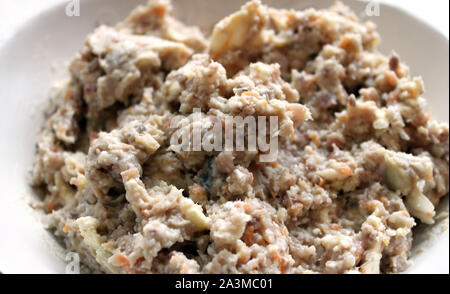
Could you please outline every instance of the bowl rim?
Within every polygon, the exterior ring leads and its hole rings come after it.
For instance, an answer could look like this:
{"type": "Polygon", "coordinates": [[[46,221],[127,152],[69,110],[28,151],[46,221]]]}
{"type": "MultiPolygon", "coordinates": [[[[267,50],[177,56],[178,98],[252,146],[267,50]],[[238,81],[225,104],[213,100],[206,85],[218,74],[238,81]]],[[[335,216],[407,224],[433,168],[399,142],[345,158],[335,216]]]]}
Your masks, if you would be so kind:
{"type": "MultiPolygon", "coordinates": [[[[63,9],[67,3],[61,2],[50,6],[35,14],[22,23],[16,27],[12,33],[0,44],[0,56],[7,56],[5,53],[11,50],[10,46],[14,46],[14,42],[16,38],[26,31],[32,27],[34,22],[40,18],[50,16],[59,10],[63,9]]],[[[449,38],[433,25],[407,10],[401,7],[394,3],[387,3],[382,1],[378,3],[382,6],[381,7],[385,6],[399,14],[402,14],[418,23],[422,26],[426,27],[435,34],[438,38],[445,39],[448,52],[449,44],[449,38]]],[[[344,4],[347,2],[361,2],[366,3],[366,1],[358,0],[343,0],[344,4]]],[[[89,0],[92,2],[96,1],[100,3],[105,0],[89,0]]],[[[438,242],[441,240],[436,240],[433,242],[438,242]]],[[[52,253],[57,254],[56,251],[52,253]]],[[[21,197],[18,194],[17,197],[21,197]]],[[[449,195],[443,197],[449,197],[449,195]]],[[[449,218],[447,215],[447,221],[449,218]]],[[[54,251],[54,248],[50,249],[54,251]]],[[[174,5],[176,10],[175,3],[174,5]]],[[[448,266],[448,260],[447,263],[448,266]]]]}

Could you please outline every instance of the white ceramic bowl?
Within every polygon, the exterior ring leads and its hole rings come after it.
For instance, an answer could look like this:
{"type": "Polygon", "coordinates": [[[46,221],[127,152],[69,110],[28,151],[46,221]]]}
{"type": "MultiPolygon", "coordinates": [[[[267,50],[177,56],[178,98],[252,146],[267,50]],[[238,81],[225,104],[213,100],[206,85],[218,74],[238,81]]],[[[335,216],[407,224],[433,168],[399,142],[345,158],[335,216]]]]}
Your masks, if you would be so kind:
{"type": "MultiPolygon", "coordinates": [[[[86,35],[100,23],[113,24],[125,17],[131,9],[146,0],[91,0],[81,2],[81,16],[69,17],[65,14],[65,2],[39,15],[25,24],[0,50],[0,132],[2,136],[0,146],[0,178],[2,190],[0,194],[0,270],[4,273],[64,273],[65,266],[63,250],[41,226],[38,214],[29,207],[27,203],[34,193],[27,185],[26,177],[33,160],[38,130],[42,123],[42,109],[52,82],[64,76],[66,63],[80,47],[86,35]]],[[[423,76],[426,87],[425,95],[435,119],[449,122],[449,52],[448,39],[415,17],[397,8],[381,4],[380,16],[370,17],[377,25],[382,38],[381,50],[388,55],[393,48],[410,67],[412,74],[423,76]]],[[[421,231],[417,232],[413,252],[414,265],[407,270],[411,273],[449,273],[449,237],[447,216],[426,233],[421,231]]],[[[199,25],[204,30],[210,29],[213,23],[237,9],[245,1],[239,0],[176,0],[175,4],[177,16],[189,24],[199,25]]],[[[265,3],[278,7],[304,8],[309,7],[323,8],[332,4],[333,0],[285,0],[269,1],[265,3]]],[[[369,18],[364,14],[366,3],[343,1],[363,18],[369,18]]],[[[439,210],[448,213],[448,195],[439,210]]]]}

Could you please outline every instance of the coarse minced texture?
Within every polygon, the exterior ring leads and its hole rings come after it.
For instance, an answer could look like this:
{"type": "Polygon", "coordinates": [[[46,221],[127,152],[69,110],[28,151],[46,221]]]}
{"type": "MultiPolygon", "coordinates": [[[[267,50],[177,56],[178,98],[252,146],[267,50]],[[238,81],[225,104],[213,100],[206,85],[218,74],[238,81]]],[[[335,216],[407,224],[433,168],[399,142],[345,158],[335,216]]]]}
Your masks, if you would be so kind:
{"type": "Polygon", "coordinates": [[[348,8],[339,3],[326,10],[309,9],[301,11],[272,9],[254,0],[218,23],[207,40],[197,28],[188,27],[173,18],[170,3],[159,0],[138,8],[123,22],[115,27],[100,26],[89,36],[69,67],[70,78],[55,86],[37,146],[37,155],[31,185],[46,192],[42,199],[50,228],[69,250],[80,252],[85,271],[116,273],[380,273],[402,272],[408,266],[413,227],[420,223],[433,224],[436,206],[449,190],[449,125],[432,120],[426,108],[422,78],[409,76],[408,68],[395,53],[387,57],[376,51],[379,38],[373,23],[361,23],[348,8]],[[226,116],[278,116],[279,152],[275,162],[260,161],[261,151],[185,151],[172,144],[170,138],[176,132],[190,132],[190,128],[169,125],[172,120],[186,121],[189,126],[212,128],[215,120],[223,123],[226,116]],[[201,108],[200,118],[193,117],[195,108],[201,108]]]}

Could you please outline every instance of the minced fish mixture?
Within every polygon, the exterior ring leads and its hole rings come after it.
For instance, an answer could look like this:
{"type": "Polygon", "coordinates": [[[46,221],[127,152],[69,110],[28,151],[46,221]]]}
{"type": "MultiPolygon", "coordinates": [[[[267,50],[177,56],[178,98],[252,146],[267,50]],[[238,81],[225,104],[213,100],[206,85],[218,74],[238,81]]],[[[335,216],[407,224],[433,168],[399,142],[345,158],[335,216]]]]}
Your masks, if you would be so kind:
{"type": "Polygon", "coordinates": [[[115,26],[101,25],[90,34],[70,64],[68,79],[57,83],[52,91],[44,125],[40,132],[30,184],[43,195],[39,207],[45,211],[47,226],[63,243],[67,250],[79,253],[83,272],[104,273],[392,273],[404,271],[408,267],[414,227],[420,223],[433,224],[438,202],[449,192],[449,125],[432,120],[423,95],[424,87],[421,77],[410,77],[408,68],[396,53],[386,56],[376,50],[380,39],[373,22],[361,23],[352,11],[340,2],[325,10],[306,9],[301,11],[269,8],[258,1],[248,2],[237,12],[219,21],[208,38],[196,27],[187,26],[174,18],[169,1],[158,0],[137,8],[123,21],[115,26]],[[278,117],[278,153],[275,161],[260,161],[263,150],[225,151],[187,151],[172,145],[170,137],[177,131],[190,132],[193,128],[175,128],[169,123],[174,119],[183,119],[192,127],[199,124],[208,129],[214,120],[224,121],[226,116],[278,117]],[[201,109],[200,119],[193,119],[194,109],[201,109]]]}

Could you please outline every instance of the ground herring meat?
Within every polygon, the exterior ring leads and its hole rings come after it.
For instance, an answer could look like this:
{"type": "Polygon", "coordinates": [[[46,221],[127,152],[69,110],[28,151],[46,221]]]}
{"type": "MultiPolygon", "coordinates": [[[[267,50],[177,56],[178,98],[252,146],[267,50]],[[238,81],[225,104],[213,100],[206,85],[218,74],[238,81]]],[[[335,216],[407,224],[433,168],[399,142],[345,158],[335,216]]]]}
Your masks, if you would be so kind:
{"type": "Polygon", "coordinates": [[[412,240],[412,228],[419,223],[434,224],[435,206],[449,192],[449,126],[431,119],[427,111],[422,78],[409,76],[407,67],[396,53],[386,57],[377,51],[379,37],[372,22],[360,23],[354,13],[339,3],[326,10],[307,9],[302,11],[274,9],[255,1],[245,4],[240,10],[217,23],[208,39],[196,28],[186,26],[172,17],[170,2],[159,0],[138,8],[124,21],[114,27],[100,26],[89,36],[69,67],[69,78],[55,86],[37,146],[36,159],[32,173],[32,185],[46,192],[41,201],[52,231],[63,240],[68,250],[79,252],[85,270],[92,272],[121,273],[382,273],[402,272],[407,266],[412,240]],[[189,132],[189,128],[168,126],[171,120],[186,120],[189,126],[201,125],[207,129],[216,121],[223,123],[225,115],[278,117],[279,151],[275,162],[260,161],[261,150],[225,151],[185,151],[172,144],[170,138],[176,132],[189,132]],[[201,108],[200,118],[193,117],[195,108],[201,108]]]}

